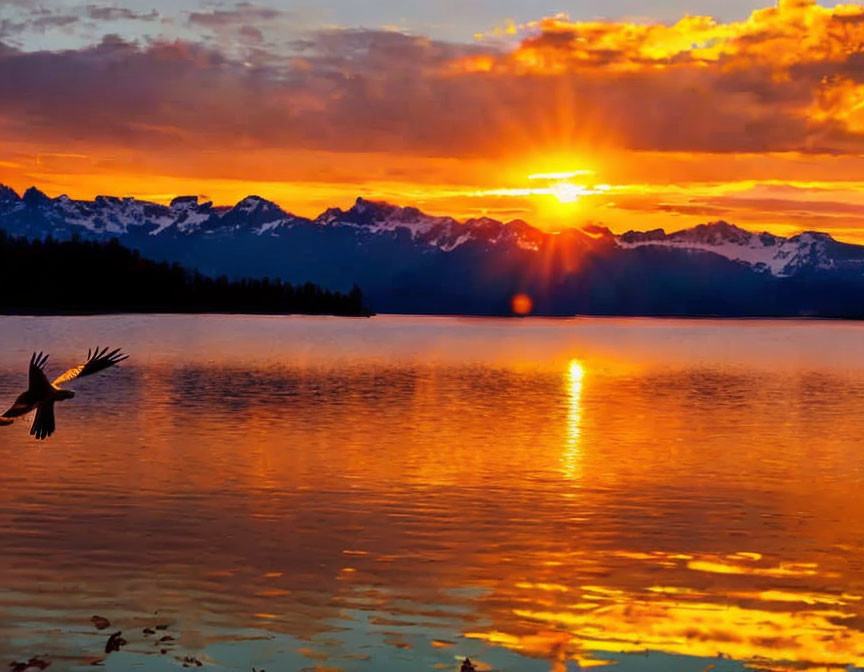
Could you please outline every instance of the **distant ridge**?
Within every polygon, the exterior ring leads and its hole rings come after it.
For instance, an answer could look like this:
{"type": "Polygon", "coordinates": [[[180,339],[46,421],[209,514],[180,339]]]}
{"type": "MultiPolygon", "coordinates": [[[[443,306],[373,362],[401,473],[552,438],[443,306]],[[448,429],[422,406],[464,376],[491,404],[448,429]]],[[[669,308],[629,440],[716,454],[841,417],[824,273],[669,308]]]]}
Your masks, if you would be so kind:
{"type": "Polygon", "coordinates": [[[614,235],[602,225],[550,235],[521,220],[502,222],[488,217],[458,221],[452,217],[427,215],[418,209],[358,198],[350,209],[330,208],[313,220],[297,216],[254,194],[231,206],[215,206],[194,196],[179,196],[167,206],[127,197],[99,196],[90,201],[48,197],[33,186],[22,195],[0,185],[0,228],[29,239],[115,239],[151,258],[179,262],[210,275],[280,278],[289,282],[312,282],[346,291],[356,282],[362,286],[373,310],[396,312],[509,314],[512,295],[524,292],[533,298],[535,313],[553,315],[581,314],[767,316],[864,316],[864,247],[838,242],[825,233],[809,232],[787,237],[751,232],[721,220],[672,233],[659,230],[614,235]]]}

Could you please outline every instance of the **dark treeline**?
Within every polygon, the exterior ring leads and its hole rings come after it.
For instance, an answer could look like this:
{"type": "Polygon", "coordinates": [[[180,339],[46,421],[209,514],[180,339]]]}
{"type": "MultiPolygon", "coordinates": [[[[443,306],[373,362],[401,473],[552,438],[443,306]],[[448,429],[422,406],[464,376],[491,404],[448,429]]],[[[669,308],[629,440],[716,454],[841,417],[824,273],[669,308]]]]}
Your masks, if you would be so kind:
{"type": "Polygon", "coordinates": [[[325,314],[355,316],[369,315],[360,290],[356,285],[348,294],[326,290],[311,283],[296,286],[267,278],[232,281],[225,277],[213,278],[186,269],[178,264],[161,263],[142,258],[138,252],[124,247],[116,239],[106,243],[77,239],[62,241],[52,239],[30,240],[10,236],[0,229],[0,285],[2,289],[0,314],[29,314],[115,312],[207,312],[281,314],[325,314]]]}

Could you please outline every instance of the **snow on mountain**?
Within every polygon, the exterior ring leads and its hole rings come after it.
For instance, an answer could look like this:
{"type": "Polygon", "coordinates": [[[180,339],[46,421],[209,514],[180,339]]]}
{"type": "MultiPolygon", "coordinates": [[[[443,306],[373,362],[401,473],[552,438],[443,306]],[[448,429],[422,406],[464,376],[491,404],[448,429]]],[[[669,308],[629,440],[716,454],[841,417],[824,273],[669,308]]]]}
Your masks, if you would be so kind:
{"type": "Polygon", "coordinates": [[[368,233],[375,234],[394,232],[403,229],[409,233],[412,238],[425,237],[434,232],[439,234],[452,232],[452,226],[460,226],[453,218],[430,216],[413,207],[401,207],[382,202],[370,201],[359,197],[353,206],[347,211],[332,207],[315,220],[325,226],[344,226],[360,229],[368,233]]]}
{"type": "Polygon", "coordinates": [[[111,236],[127,234],[135,227],[162,228],[169,226],[176,221],[176,216],[172,215],[167,207],[130,198],[121,198],[110,196],[98,196],[92,201],[74,200],[65,195],[52,199],[37,189],[30,187],[17,202],[11,199],[0,202],[0,214],[13,221],[17,220],[23,224],[28,233],[61,237],[78,233],[82,235],[111,236]]]}
{"type": "Polygon", "coordinates": [[[98,196],[92,201],[72,199],[65,195],[52,199],[33,186],[20,196],[13,190],[0,184],[0,227],[20,236],[65,238],[75,235],[99,239],[115,237],[155,240],[211,239],[215,241],[237,236],[277,238],[288,238],[296,227],[308,232],[349,232],[361,245],[373,240],[413,244],[420,253],[453,252],[466,246],[492,255],[494,249],[533,253],[568,251],[563,258],[615,248],[623,251],[649,247],[713,254],[773,277],[788,277],[803,271],[847,271],[864,276],[864,248],[835,241],[827,234],[808,232],[789,237],[750,232],[722,220],[671,233],[660,229],[644,232],[633,231],[617,236],[598,224],[554,234],[546,233],[519,219],[505,223],[485,216],[460,222],[452,217],[427,215],[415,207],[404,207],[358,198],[350,209],[331,208],[313,220],[292,215],[273,202],[251,194],[233,206],[218,207],[195,196],[178,196],[166,206],[129,197],[98,196]]]}
{"type": "Polygon", "coordinates": [[[827,234],[812,232],[802,233],[788,238],[767,233],[752,233],[723,220],[668,234],[661,229],[644,232],[631,231],[617,237],[617,244],[624,249],[651,246],[710,252],[747,265],[756,270],[768,272],[777,277],[789,276],[803,269],[831,270],[837,268],[838,264],[857,265],[864,271],[864,255],[859,254],[857,259],[844,253],[855,247],[839,243],[827,234]]]}
{"type": "Polygon", "coordinates": [[[278,235],[278,231],[285,228],[289,228],[297,223],[310,221],[286,212],[275,203],[254,195],[250,195],[240,201],[232,208],[228,208],[221,214],[218,222],[214,223],[214,227],[224,229],[239,231],[246,230],[257,235],[278,235]]]}
{"type": "Polygon", "coordinates": [[[461,222],[451,217],[427,215],[414,207],[403,207],[359,198],[347,212],[335,207],[330,209],[314,220],[322,225],[351,227],[373,235],[387,234],[396,235],[401,231],[408,235],[415,242],[447,252],[454,250],[469,242],[490,246],[512,243],[523,249],[537,251],[547,235],[520,220],[504,223],[487,217],[471,219],[461,222]]]}
{"type": "Polygon", "coordinates": [[[298,220],[273,203],[256,196],[249,196],[233,207],[214,207],[211,201],[200,203],[198,196],[177,196],[167,206],[129,197],[98,196],[92,201],[76,200],[64,195],[52,199],[37,189],[31,187],[20,197],[12,190],[0,184],[0,218],[17,223],[21,233],[28,235],[51,235],[61,237],[77,234],[93,237],[108,237],[135,234],[146,234],[152,237],[172,235],[208,235],[243,230],[261,234],[298,220]]]}
{"type": "MultiPolygon", "coordinates": [[[[175,226],[178,231],[189,233],[199,230],[203,224],[213,216],[212,209],[212,203],[199,204],[197,196],[178,196],[172,200],[166,213],[154,220],[155,228],[148,232],[150,236],[157,236],[170,227],[175,226]]],[[[142,221],[138,219],[127,222],[126,232],[137,222],[142,221]]]]}
{"type": "MultiPolygon", "coordinates": [[[[89,237],[103,238],[132,235],[145,235],[151,238],[185,236],[228,236],[242,233],[259,236],[279,237],[297,225],[350,230],[360,237],[405,237],[421,249],[451,252],[467,244],[490,248],[510,245],[529,252],[538,252],[550,236],[519,219],[506,223],[488,217],[474,218],[461,223],[452,217],[429,215],[414,207],[404,207],[358,198],[349,210],[331,208],[312,221],[286,212],[275,203],[254,195],[248,196],[232,207],[214,207],[211,202],[200,203],[197,196],[177,196],[167,206],[127,197],[98,196],[93,201],[75,200],[64,195],[53,199],[33,187],[20,198],[12,189],[2,188],[0,192],[0,225],[21,235],[66,237],[77,234],[89,237]]],[[[590,242],[594,237],[578,233],[579,237],[590,242]]]]}

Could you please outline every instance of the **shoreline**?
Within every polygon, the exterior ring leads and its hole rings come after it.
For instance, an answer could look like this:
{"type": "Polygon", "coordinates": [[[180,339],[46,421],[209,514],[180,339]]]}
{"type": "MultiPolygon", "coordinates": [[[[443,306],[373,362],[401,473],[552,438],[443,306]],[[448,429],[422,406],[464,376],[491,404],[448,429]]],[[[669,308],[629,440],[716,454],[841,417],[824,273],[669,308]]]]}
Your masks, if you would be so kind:
{"type": "Polygon", "coordinates": [[[213,315],[236,316],[273,316],[328,317],[363,318],[375,317],[376,313],[370,312],[360,314],[336,313],[312,313],[269,311],[227,311],[205,310],[175,310],[160,308],[149,310],[120,309],[114,310],[52,310],[48,309],[39,311],[31,310],[12,310],[0,308],[0,317],[86,317],[132,315],[213,315]]]}
{"type": "Polygon", "coordinates": [[[552,314],[523,315],[476,313],[437,313],[391,312],[379,313],[370,311],[359,314],[322,312],[314,313],[271,311],[215,310],[175,310],[163,308],[148,309],[86,310],[33,310],[25,309],[17,310],[0,308],[0,317],[89,317],[135,315],[205,316],[294,317],[328,317],[365,319],[377,317],[433,318],[508,320],[529,322],[542,320],[563,321],[585,319],[610,320],[707,321],[773,321],[840,322],[864,322],[864,316],[798,315],[687,315],[665,314],[660,315],[642,314],[552,314]]]}

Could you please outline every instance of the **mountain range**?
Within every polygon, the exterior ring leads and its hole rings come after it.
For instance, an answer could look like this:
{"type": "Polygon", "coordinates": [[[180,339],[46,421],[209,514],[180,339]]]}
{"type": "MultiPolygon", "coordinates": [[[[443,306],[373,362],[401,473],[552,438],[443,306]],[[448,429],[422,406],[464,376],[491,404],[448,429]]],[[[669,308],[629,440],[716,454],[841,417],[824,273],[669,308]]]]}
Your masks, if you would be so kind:
{"type": "Polygon", "coordinates": [[[509,314],[512,296],[522,293],[532,297],[535,313],[548,315],[789,316],[864,317],[864,247],[841,242],[824,233],[807,232],[789,237],[751,232],[720,220],[673,233],[657,230],[616,235],[600,225],[548,234],[521,220],[502,222],[486,217],[462,221],[361,198],[349,209],[330,208],[314,219],[295,216],[262,197],[248,196],[233,206],[215,206],[194,196],[180,196],[167,206],[127,197],[99,196],[92,201],[48,197],[33,186],[22,195],[0,184],[0,230],[29,239],[114,239],[154,260],[178,262],[209,275],[271,277],[294,283],[312,282],[340,291],[359,283],[372,309],[379,312],[479,314],[509,314]]]}

